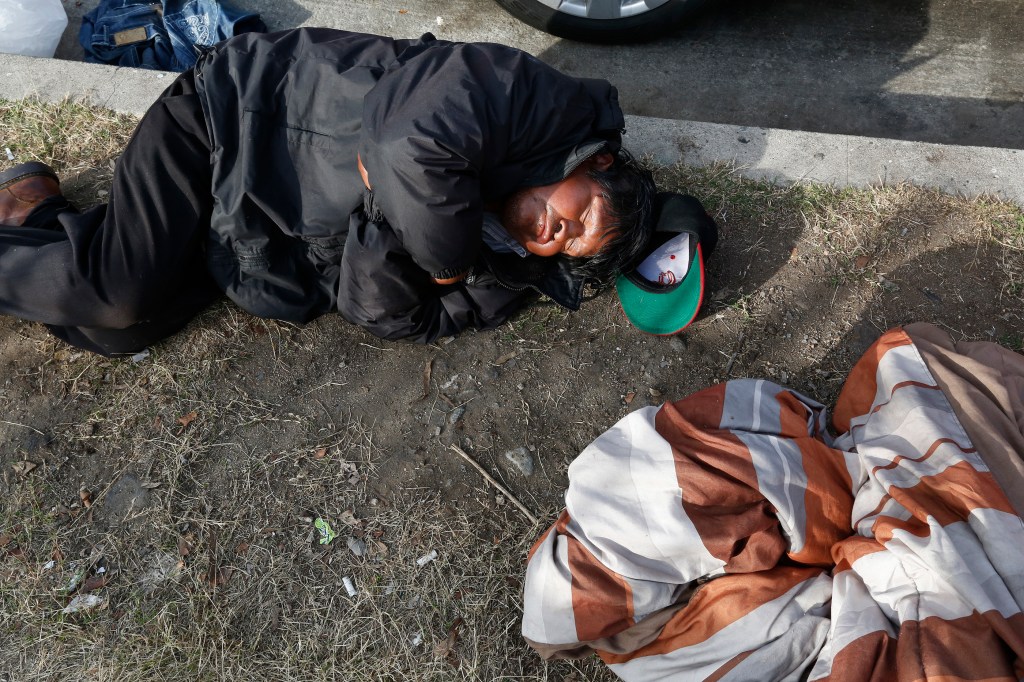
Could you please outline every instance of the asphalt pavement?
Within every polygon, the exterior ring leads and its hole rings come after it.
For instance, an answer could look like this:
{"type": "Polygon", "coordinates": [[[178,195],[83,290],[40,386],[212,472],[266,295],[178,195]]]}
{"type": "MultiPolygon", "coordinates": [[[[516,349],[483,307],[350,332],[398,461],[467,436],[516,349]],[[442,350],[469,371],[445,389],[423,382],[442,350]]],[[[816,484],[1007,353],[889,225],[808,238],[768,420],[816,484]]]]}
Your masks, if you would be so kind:
{"type": "MultiPolygon", "coordinates": [[[[745,175],[782,181],[808,180],[855,186],[905,180],[965,195],[992,194],[1024,204],[1024,51],[1023,0],[831,0],[713,0],[670,35],[653,43],[630,46],[595,46],[561,40],[520,23],[487,0],[233,0],[262,14],[270,30],[317,25],[406,37],[429,31],[443,39],[493,41],[519,46],[571,75],[609,78],[618,88],[627,119],[626,145],[663,163],[734,161],[745,175]]],[[[81,16],[99,0],[64,0],[70,19],[55,61],[0,55],[0,97],[11,99],[33,94],[52,100],[82,95],[116,110],[142,113],[174,75],[84,64],[76,37],[81,16]]]]}

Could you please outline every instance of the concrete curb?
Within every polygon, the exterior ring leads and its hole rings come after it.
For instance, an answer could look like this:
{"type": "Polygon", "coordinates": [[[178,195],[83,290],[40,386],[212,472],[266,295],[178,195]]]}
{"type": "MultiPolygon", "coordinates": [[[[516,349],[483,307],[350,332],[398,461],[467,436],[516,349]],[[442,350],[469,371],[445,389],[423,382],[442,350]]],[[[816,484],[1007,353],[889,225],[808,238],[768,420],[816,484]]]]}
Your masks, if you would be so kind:
{"type": "MultiPolygon", "coordinates": [[[[808,181],[846,187],[863,187],[906,182],[960,196],[972,197],[990,195],[1024,206],[1024,150],[945,145],[863,137],[627,116],[626,144],[634,153],[651,156],[658,164],[682,163],[701,166],[719,162],[735,163],[741,176],[781,183],[808,181]]],[[[46,101],[59,101],[67,97],[85,100],[118,112],[141,115],[177,74],[60,60],[0,54],[0,99],[16,100],[35,95],[46,101]]]]}

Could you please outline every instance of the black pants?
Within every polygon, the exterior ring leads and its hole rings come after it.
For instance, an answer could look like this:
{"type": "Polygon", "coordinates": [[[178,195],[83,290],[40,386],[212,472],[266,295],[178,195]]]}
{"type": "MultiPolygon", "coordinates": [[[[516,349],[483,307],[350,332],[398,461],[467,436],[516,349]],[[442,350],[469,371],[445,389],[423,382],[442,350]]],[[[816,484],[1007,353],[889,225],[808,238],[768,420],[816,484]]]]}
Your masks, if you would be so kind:
{"type": "Polygon", "coordinates": [[[176,80],[144,116],[116,167],[108,203],[79,213],[62,198],[50,198],[32,212],[22,227],[0,227],[0,313],[46,324],[55,335],[80,348],[107,355],[135,352],[177,331],[221,294],[208,273],[204,254],[212,207],[210,142],[191,71],[176,80]]]}

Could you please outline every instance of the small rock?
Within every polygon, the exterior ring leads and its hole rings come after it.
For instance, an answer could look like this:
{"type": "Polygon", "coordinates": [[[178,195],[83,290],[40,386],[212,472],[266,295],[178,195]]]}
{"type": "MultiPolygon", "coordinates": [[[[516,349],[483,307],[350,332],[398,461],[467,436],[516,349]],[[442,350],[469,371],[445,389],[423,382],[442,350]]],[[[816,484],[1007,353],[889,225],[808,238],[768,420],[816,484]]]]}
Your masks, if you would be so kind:
{"type": "Polygon", "coordinates": [[[456,408],[450,413],[448,418],[448,422],[453,425],[459,422],[465,414],[466,410],[465,406],[461,406],[456,408]]]}
{"type": "Polygon", "coordinates": [[[506,459],[514,465],[525,476],[529,476],[533,474],[534,470],[534,461],[526,447],[518,447],[505,453],[506,459]]]}

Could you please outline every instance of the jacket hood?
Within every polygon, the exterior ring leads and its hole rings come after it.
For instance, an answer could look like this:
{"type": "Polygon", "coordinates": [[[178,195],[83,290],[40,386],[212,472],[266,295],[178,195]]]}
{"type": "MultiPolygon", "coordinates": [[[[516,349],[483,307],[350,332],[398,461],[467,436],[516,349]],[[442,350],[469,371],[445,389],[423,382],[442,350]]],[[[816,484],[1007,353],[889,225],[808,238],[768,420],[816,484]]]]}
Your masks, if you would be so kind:
{"type": "Polygon", "coordinates": [[[606,81],[595,79],[580,79],[581,84],[594,105],[596,116],[590,137],[583,141],[559,151],[554,151],[535,167],[533,171],[523,182],[521,186],[525,187],[547,185],[564,179],[589,158],[602,151],[616,154],[621,148],[621,137],[625,126],[623,113],[618,104],[617,89],[606,81]]]}

